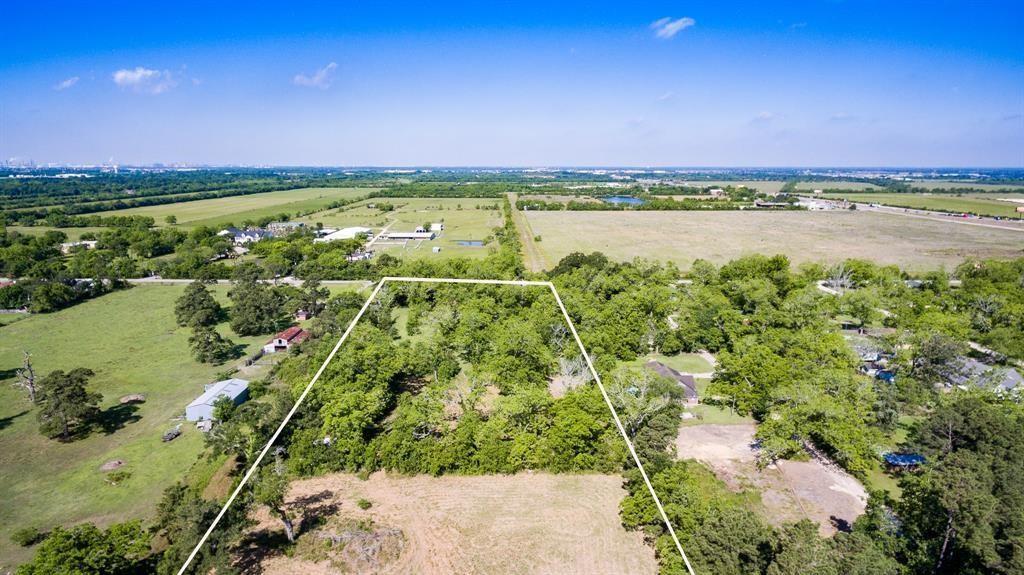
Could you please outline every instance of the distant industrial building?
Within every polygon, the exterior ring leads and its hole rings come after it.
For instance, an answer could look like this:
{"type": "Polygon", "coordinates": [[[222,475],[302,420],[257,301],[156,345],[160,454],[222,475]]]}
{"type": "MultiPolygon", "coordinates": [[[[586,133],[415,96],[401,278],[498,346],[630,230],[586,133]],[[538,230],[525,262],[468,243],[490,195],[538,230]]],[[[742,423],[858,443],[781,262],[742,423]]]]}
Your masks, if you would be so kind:
{"type": "Polygon", "coordinates": [[[304,228],[305,224],[302,222],[272,222],[267,225],[267,230],[276,236],[282,235],[286,235],[304,228]]]}
{"type": "Polygon", "coordinates": [[[249,381],[240,379],[233,378],[206,385],[204,393],[191,402],[186,408],[186,420],[191,421],[213,420],[214,404],[222,397],[226,397],[232,400],[236,406],[247,400],[249,396],[248,387],[249,381]]]}
{"type": "Polygon", "coordinates": [[[435,232],[431,231],[427,231],[422,227],[412,232],[385,232],[381,234],[381,239],[390,240],[396,240],[400,241],[405,240],[433,240],[436,236],[435,232]]]}

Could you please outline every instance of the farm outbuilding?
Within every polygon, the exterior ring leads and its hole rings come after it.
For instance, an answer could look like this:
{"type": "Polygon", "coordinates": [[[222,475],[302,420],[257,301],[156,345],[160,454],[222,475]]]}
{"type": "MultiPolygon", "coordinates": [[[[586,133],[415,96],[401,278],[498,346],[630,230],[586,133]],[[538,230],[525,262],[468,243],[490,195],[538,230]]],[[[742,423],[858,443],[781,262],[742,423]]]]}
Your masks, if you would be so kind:
{"type": "Polygon", "coordinates": [[[279,333],[266,343],[263,348],[264,353],[273,353],[290,349],[292,345],[296,345],[307,339],[309,333],[297,326],[292,326],[279,333]]]}
{"type": "Polygon", "coordinates": [[[229,397],[237,406],[248,399],[248,381],[236,378],[232,378],[207,385],[203,394],[191,402],[186,408],[186,421],[201,421],[213,419],[214,403],[222,397],[229,397]]]}

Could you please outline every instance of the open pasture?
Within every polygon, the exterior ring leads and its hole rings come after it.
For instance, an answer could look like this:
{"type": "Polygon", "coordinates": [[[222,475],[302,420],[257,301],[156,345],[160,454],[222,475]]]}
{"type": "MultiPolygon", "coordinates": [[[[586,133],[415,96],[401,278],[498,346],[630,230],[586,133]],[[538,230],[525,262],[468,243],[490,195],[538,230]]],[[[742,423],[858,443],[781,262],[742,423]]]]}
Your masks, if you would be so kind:
{"type": "MultiPolygon", "coordinates": [[[[657,570],[653,549],[644,543],[642,533],[624,531],[617,509],[625,494],[620,476],[588,474],[574,475],[529,474],[480,476],[404,477],[376,473],[364,481],[347,474],[330,475],[293,482],[287,497],[291,511],[300,516],[313,507],[322,525],[319,531],[335,532],[339,516],[366,525],[370,519],[374,529],[400,529],[400,551],[361,572],[441,574],[506,573],[510,574],[575,573],[655,574],[657,570]],[[355,504],[362,498],[373,506],[364,510],[355,504]]],[[[260,566],[267,575],[355,572],[350,565],[335,567],[321,557],[305,555],[302,538],[317,535],[310,533],[301,536],[294,556],[276,554],[265,557],[260,566]]],[[[264,516],[257,529],[280,533],[280,522],[264,516]]]]}
{"type": "Polygon", "coordinates": [[[153,216],[158,226],[165,226],[165,216],[174,215],[179,225],[192,227],[203,225],[218,227],[232,223],[239,225],[246,220],[253,220],[282,213],[292,214],[313,210],[324,209],[334,201],[361,197],[373,192],[375,188],[306,188],[193,201],[102,212],[103,216],[131,215],[153,216]]]}
{"type": "Polygon", "coordinates": [[[823,195],[828,198],[843,198],[850,201],[866,203],[876,203],[890,206],[943,211],[973,213],[983,215],[1009,217],[1014,218],[1018,216],[1015,209],[1023,204],[1002,199],[1017,199],[1024,203],[1024,194],[1004,193],[988,193],[966,194],[962,196],[947,194],[893,193],[839,193],[823,195]]]}
{"type": "MultiPolygon", "coordinates": [[[[202,392],[204,384],[217,380],[217,374],[233,365],[212,366],[193,361],[188,346],[189,329],[176,327],[173,308],[185,285],[141,286],[109,294],[51,314],[33,315],[0,328],[0,502],[0,570],[27,559],[33,550],[15,546],[9,539],[14,530],[28,526],[44,530],[90,520],[101,525],[151,515],[166,487],[181,479],[203,449],[202,435],[189,422],[182,423],[182,436],[169,443],[161,443],[161,434],[178,424],[171,419],[184,411],[184,406],[202,392]],[[43,437],[38,430],[37,413],[21,390],[13,386],[15,368],[21,367],[23,350],[31,353],[38,378],[56,369],[91,368],[95,373],[88,388],[101,394],[102,425],[89,436],[66,443],[43,437]],[[99,466],[119,458],[131,476],[116,486],[107,483],[99,466]],[[144,404],[120,405],[119,398],[128,394],[145,394],[144,404]]],[[[221,325],[221,332],[253,353],[266,337],[238,338],[221,325]]],[[[222,303],[227,303],[226,284],[213,288],[222,303]]]]}
{"type": "Polygon", "coordinates": [[[950,269],[968,257],[1014,258],[1024,254],[1024,238],[1020,232],[866,211],[804,211],[772,212],[747,210],[706,212],[682,211],[570,212],[524,212],[533,234],[541,235],[543,241],[532,244],[543,252],[548,266],[552,266],[568,253],[601,251],[614,260],[629,261],[637,257],[661,261],[673,261],[685,270],[698,257],[720,264],[747,254],[785,254],[796,264],[804,262],[834,262],[849,258],[861,258],[914,270],[927,270],[944,266],[950,269]]]}
{"type": "Polygon", "coordinates": [[[828,189],[849,190],[853,191],[864,190],[882,190],[883,188],[874,184],[854,181],[812,181],[808,182],[800,182],[796,184],[796,189],[802,191],[810,191],[818,189],[824,190],[828,189]]]}
{"type": "Polygon", "coordinates": [[[444,230],[432,241],[388,242],[376,242],[372,249],[400,257],[429,257],[440,258],[463,257],[484,257],[496,242],[492,237],[494,228],[502,226],[503,219],[500,199],[462,198],[375,198],[338,209],[312,214],[299,220],[313,226],[321,223],[324,227],[337,228],[358,226],[372,228],[375,233],[385,228],[392,232],[412,232],[419,226],[428,226],[432,223],[444,223],[444,230]],[[377,207],[370,207],[388,203],[395,208],[391,211],[382,211],[377,207]],[[484,242],[484,245],[472,246],[459,244],[467,241],[484,242]],[[441,247],[440,253],[433,253],[432,247],[441,247]]]}

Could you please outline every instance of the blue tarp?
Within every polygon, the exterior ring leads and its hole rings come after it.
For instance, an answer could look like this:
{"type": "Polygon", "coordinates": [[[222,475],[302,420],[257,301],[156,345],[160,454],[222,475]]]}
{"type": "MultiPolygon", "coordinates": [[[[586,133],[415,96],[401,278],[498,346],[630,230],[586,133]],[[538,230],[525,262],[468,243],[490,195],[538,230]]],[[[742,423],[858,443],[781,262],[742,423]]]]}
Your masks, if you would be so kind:
{"type": "Polygon", "coordinates": [[[924,457],[918,454],[910,454],[888,453],[883,456],[885,461],[890,465],[902,467],[915,466],[924,463],[925,459],[924,457]]]}

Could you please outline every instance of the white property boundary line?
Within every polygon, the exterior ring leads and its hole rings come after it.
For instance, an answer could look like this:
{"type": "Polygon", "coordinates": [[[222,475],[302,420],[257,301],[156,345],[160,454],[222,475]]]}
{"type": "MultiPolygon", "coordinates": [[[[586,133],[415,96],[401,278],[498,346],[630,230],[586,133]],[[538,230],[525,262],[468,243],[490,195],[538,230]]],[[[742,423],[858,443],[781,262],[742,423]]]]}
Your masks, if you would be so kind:
{"type": "Polygon", "coordinates": [[[696,575],[694,570],[636,452],[592,362],[562,301],[553,283],[549,281],[506,280],[447,278],[402,277],[384,277],[377,284],[373,291],[299,397],[252,465],[179,570],[177,575],[183,575],[211,534],[251,477],[297,410],[336,354],[386,282],[410,283],[439,283],[464,284],[504,285],[549,287],[576,342],[612,415],[614,422],[626,444],[633,459],[683,560],[690,575],[696,575]]]}

